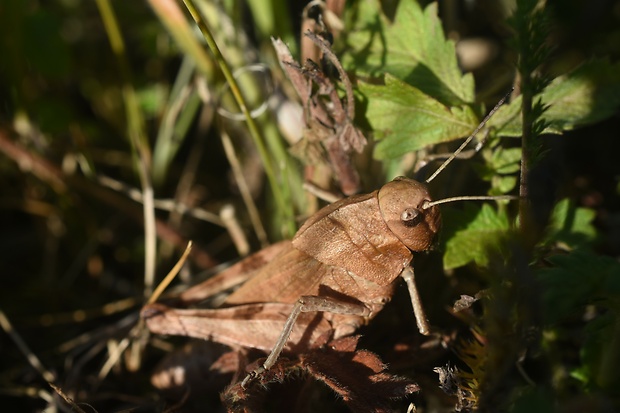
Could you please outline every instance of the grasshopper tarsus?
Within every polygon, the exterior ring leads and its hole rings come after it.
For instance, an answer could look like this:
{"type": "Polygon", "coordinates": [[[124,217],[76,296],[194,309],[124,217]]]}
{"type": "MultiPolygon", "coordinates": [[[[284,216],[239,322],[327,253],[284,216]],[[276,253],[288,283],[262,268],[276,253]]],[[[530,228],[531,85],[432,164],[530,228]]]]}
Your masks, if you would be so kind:
{"type": "Polygon", "coordinates": [[[267,369],[263,366],[261,366],[248,373],[241,383],[241,385],[242,389],[246,390],[251,383],[260,375],[264,373],[267,369]]]}

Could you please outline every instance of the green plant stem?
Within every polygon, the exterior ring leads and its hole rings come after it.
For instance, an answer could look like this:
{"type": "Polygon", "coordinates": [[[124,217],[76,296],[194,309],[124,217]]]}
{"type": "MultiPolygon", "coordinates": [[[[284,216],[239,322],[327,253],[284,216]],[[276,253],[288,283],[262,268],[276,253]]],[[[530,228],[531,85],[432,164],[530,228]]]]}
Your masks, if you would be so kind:
{"type": "Polygon", "coordinates": [[[150,172],[151,168],[151,153],[147,140],[143,117],[139,102],[131,81],[132,77],[130,67],[127,60],[123,38],[113,8],[108,0],[97,0],[97,5],[113,52],[117,60],[122,78],[122,88],[128,125],[128,135],[137,167],[139,178],[141,182],[143,198],[143,209],[145,234],[144,294],[146,298],[151,295],[154,283],[156,256],[156,231],[154,201],[154,194],[150,172]]]}
{"type": "Polygon", "coordinates": [[[530,160],[530,152],[532,133],[532,110],[533,96],[530,78],[531,74],[522,72],[521,77],[522,105],[521,104],[522,124],[522,148],[521,167],[519,187],[519,204],[520,230],[524,240],[526,241],[526,245],[530,245],[529,239],[531,238],[531,216],[528,183],[530,160]]]}
{"type": "Polygon", "coordinates": [[[285,236],[292,236],[296,229],[294,218],[294,214],[292,203],[287,201],[275,173],[271,159],[265,145],[261,133],[246,104],[238,84],[231,70],[221,52],[211,32],[195,6],[193,0],[183,0],[185,5],[200,29],[207,43],[223,73],[225,78],[229,85],[232,93],[239,108],[245,116],[249,131],[258,150],[277,205],[284,217],[284,227],[285,236]]]}

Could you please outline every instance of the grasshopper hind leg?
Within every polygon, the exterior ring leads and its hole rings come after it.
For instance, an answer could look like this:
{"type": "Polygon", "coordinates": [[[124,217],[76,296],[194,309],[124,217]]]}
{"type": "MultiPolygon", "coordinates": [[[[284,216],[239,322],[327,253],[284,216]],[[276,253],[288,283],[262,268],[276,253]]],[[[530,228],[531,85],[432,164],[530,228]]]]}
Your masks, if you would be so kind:
{"type": "Polygon", "coordinates": [[[369,308],[362,304],[349,303],[340,301],[329,297],[309,296],[302,296],[295,304],[290,314],[276,343],[264,363],[258,368],[247,375],[242,382],[242,387],[246,388],[249,383],[256,377],[272,367],[276,362],[287,342],[290,336],[294,326],[300,314],[308,312],[327,312],[335,314],[343,314],[364,317],[368,317],[372,311],[369,308]]]}

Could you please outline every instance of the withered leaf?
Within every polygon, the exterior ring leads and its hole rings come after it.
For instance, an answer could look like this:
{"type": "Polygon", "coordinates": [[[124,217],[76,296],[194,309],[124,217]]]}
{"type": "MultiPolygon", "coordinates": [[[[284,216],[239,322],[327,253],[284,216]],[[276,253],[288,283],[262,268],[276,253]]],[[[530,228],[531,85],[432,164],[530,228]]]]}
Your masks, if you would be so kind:
{"type": "MultiPolygon", "coordinates": [[[[315,378],[325,383],[340,396],[353,412],[392,412],[391,401],[404,398],[420,390],[418,385],[409,379],[393,375],[386,371],[386,367],[376,354],[365,350],[350,351],[336,350],[331,346],[323,351],[314,351],[300,357],[303,367],[315,378]]],[[[356,346],[359,336],[354,336],[335,341],[346,341],[348,345],[356,346]]]]}
{"type": "Polygon", "coordinates": [[[350,153],[353,150],[361,152],[367,143],[366,138],[353,124],[355,112],[352,84],[335,54],[331,50],[331,45],[319,35],[309,31],[304,34],[305,38],[309,39],[323,52],[325,56],[337,70],[344,87],[346,95],[343,102],[338,94],[338,90],[330,77],[325,74],[317,64],[310,60],[301,65],[295,61],[286,45],[278,39],[271,39],[283,69],[301,100],[304,108],[305,125],[303,139],[307,142],[294,145],[293,154],[308,163],[315,164],[328,161],[339,182],[343,193],[350,195],[359,192],[359,177],[352,163],[350,153]],[[327,159],[323,159],[323,152],[327,154],[327,159]],[[322,144],[323,150],[317,149],[322,144]]]}
{"type": "Polygon", "coordinates": [[[230,412],[256,412],[265,396],[267,386],[277,383],[281,383],[286,379],[302,377],[311,377],[324,383],[341,397],[345,404],[354,412],[393,412],[393,401],[402,399],[418,391],[420,387],[409,379],[389,374],[384,363],[375,354],[365,350],[355,350],[360,336],[351,336],[335,340],[320,349],[315,349],[303,354],[295,361],[280,358],[274,366],[260,375],[244,390],[239,383],[228,387],[222,395],[222,399],[230,412]]]}

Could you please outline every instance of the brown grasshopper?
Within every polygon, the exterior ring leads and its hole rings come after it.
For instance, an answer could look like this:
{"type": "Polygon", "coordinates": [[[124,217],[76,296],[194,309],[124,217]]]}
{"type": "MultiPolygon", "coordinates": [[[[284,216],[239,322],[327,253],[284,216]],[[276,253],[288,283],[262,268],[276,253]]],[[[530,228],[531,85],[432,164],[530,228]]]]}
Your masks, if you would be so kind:
{"type": "MultiPolygon", "coordinates": [[[[310,217],[291,240],[274,244],[247,258],[212,278],[181,293],[179,299],[183,305],[198,303],[216,292],[239,286],[217,309],[174,309],[158,303],[145,306],[141,312],[151,333],[181,335],[211,340],[228,345],[259,349],[270,352],[262,366],[247,376],[241,385],[246,386],[252,378],[273,366],[282,351],[298,354],[320,347],[330,340],[350,335],[373,318],[392,297],[398,277],[406,281],[420,334],[429,335],[430,330],[414,280],[413,253],[425,251],[431,246],[440,226],[440,214],[438,204],[455,200],[476,199],[509,199],[513,197],[463,197],[432,201],[426,185],[412,179],[399,177],[370,194],[350,196],[325,207],[310,217]]],[[[464,143],[427,181],[432,179],[459,154],[501,104],[503,99],[464,143]]]]}
{"type": "Polygon", "coordinates": [[[397,279],[400,275],[408,285],[419,329],[422,334],[430,334],[414,281],[414,272],[410,264],[413,258],[412,252],[426,251],[431,245],[440,225],[439,207],[430,204],[430,196],[425,184],[401,176],[369,194],[348,197],[325,207],[307,220],[292,240],[273,245],[247,258],[211,279],[182,293],[179,298],[186,304],[206,299],[205,293],[213,290],[212,286],[229,287],[248,279],[225,300],[222,309],[172,309],[160,304],[148,305],[141,311],[148,327],[154,333],[180,335],[209,339],[225,344],[237,345],[271,351],[261,370],[270,368],[283,350],[299,352],[322,345],[330,339],[350,335],[375,316],[392,297],[397,279]]]}

